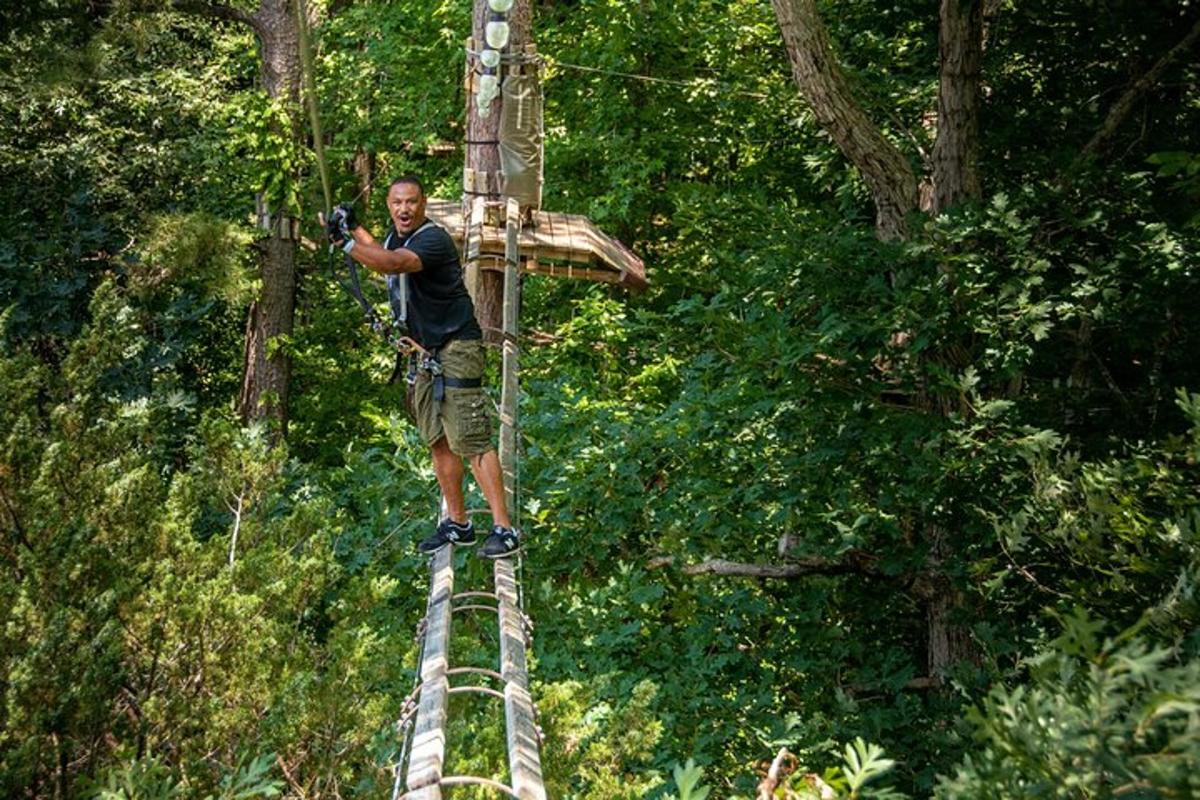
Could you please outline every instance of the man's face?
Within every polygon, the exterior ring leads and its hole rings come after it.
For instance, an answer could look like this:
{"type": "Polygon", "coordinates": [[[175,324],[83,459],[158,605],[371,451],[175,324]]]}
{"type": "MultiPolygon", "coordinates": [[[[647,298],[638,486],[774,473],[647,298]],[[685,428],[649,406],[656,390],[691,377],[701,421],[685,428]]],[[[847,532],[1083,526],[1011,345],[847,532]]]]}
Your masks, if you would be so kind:
{"type": "Polygon", "coordinates": [[[392,186],[389,190],[387,201],[389,212],[398,233],[403,234],[411,233],[425,221],[426,199],[417,185],[409,183],[399,183],[392,186]]]}

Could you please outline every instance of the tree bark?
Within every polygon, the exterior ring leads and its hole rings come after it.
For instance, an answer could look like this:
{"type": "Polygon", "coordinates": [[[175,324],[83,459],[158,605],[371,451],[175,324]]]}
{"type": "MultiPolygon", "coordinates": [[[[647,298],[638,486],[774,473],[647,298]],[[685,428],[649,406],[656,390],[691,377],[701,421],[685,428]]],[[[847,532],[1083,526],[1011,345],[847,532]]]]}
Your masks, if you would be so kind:
{"type": "Polygon", "coordinates": [[[918,206],[917,176],[906,158],[882,133],[854,98],[847,81],[834,56],[827,33],[820,19],[814,0],[772,0],[792,68],[793,78],[821,125],[831,136],[842,152],[861,173],[871,192],[876,210],[876,234],[883,240],[903,239],[906,234],[905,217],[918,206]]]}
{"type": "MultiPolygon", "coordinates": [[[[465,159],[467,169],[487,175],[486,188],[466,186],[467,208],[476,195],[471,192],[483,191],[489,203],[499,203],[502,199],[499,148],[500,107],[501,101],[499,97],[493,100],[490,113],[486,116],[480,115],[473,92],[466,92],[467,113],[465,159]]],[[[502,339],[503,291],[503,273],[497,270],[479,269],[475,280],[474,302],[477,320],[483,329],[485,340],[496,343],[502,339]]],[[[516,0],[506,16],[510,29],[509,43],[504,52],[519,52],[531,41],[532,25],[532,6],[530,0],[516,0]]],[[[484,42],[486,25],[492,14],[486,0],[474,0],[473,23],[473,37],[478,51],[484,42]]],[[[470,57],[470,62],[478,74],[479,66],[477,58],[470,57]]]]}
{"type": "MultiPolygon", "coordinates": [[[[237,409],[244,422],[269,418],[279,423],[281,433],[286,431],[291,359],[282,349],[271,347],[281,337],[291,336],[294,325],[296,282],[296,247],[295,222],[283,209],[271,208],[259,198],[259,221],[265,235],[256,244],[262,283],[261,293],[249,310],[245,335],[243,379],[237,409]]],[[[251,18],[260,43],[262,84],[269,97],[283,102],[289,110],[288,135],[295,139],[300,137],[299,105],[300,71],[299,33],[291,0],[263,0],[251,18]]]]}
{"type": "Polygon", "coordinates": [[[933,213],[939,213],[970,199],[979,198],[981,190],[978,168],[980,85],[984,15],[982,0],[941,0],[939,31],[939,81],[937,131],[932,157],[933,213]]]}

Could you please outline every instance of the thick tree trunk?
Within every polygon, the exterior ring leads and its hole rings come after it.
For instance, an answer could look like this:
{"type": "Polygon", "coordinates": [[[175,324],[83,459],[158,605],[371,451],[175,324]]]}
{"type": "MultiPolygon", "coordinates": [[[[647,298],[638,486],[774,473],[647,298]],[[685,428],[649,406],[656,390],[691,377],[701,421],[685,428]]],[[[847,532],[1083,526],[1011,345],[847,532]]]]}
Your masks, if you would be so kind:
{"type": "MultiPolygon", "coordinates": [[[[487,202],[500,203],[502,187],[498,141],[501,113],[499,96],[492,101],[491,112],[486,116],[480,115],[473,92],[467,92],[466,152],[465,167],[478,175],[486,173],[486,183],[466,187],[468,204],[477,196],[474,192],[485,192],[487,202]]],[[[474,302],[478,321],[484,331],[485,340],[498,343],[501,338],[503,306],[503,272],[479,269],[475,281],[474,302]]],[[[530,0],[517,0],[507,14],[510,31],[509,44],[505,52],[519,52],[531,41],[532,19],[532,6],[530,0]]],[[[485,27],[492,14],[485,0],[474,0],[473,36],[478,48],[485,38],[485,27]]],[[[472,59],[472,63],[478,66],[477,60],[472,59]]]]}
{"type": "MultiPolygon", "coordinates": [[[[978,168],[980,89],[985,14],[983,0],[941,0],[939,23],[939,87],[936,137],[931,159],[932,212],[936,214],[981,195],[978,168]]],[[[931,588],[925,597],[927,633],[927,667],[930,677],[943,680],[956,664],[976,660],[977,653],[964,620],[964,595],[946,573],[945,563],[958,557],[950,540],[951,532],[938,522],[926,522],[924,534],[929,553],[926,568],[931,588]]],[[[931,397],[928,401],[931,409],[944,415],[957,411],[957,398],[931,397]]],[[[942,356],[956,370],[966,365],[953,347],[942,356]]]]}
{"type": "MultiPolygon", "coordinates": [[[[250,308],[245,335],[244,368],[238,410],[244,421],[268,418],[276,420],[282,432],[286,427],[291,360],[282,349],[273,347],[273,343],[293,333],[296,285],[296,251],[295,220],[280,209],[268,207],[260,198],[259,220],[265,236],[256,243],[262,280],[261,292],[250,308]]],[[[291,0],[263,0],[251,18],[260,41],[262,85],[272,99],[283,101],[289,110],[290,137],[298,138],[300,134],[299,113],[300,62],[298,29],[291,0]]]]}
{"type": "MultiPolygon", "coordinates": [[[[919,206],[918,178],[905,157],[882,133],[852,96],[849,86],[834,57],[829,40],[818,13],[815,0],[772,0],[791,63],[794,80],[820,123],[862,175],[870,189],[876,208],[876,234],[886,241],[905,237],[905,217],[919,206]]],[[[931,159],[931,177],[921,208],[938,212],[979,194],[978,159],[978,120],[984,10],[982,0],[941,0],[940,25],[939,89],[935,144],[931,159]]],[[[929,550],[925,576],[916,592],[925,605],[927,633],[927,667],[932,678],[940,681],[956,663],[973,658],[973,649],[968,629],[962,622],[963,594],[953,584],[944,565],[955,557],[949,531],[936,522],[924,523],[925,543],[929,550]]],[[[948,413],[942,398],[930,397],[922,401],[934,412],[948,413]]]]}
{"type": "Polygon", "coordinates": [[[979,197],[981,189],[978,171],[978,127],[983,27],[983,4],[981,0],[941,0],[939,35],[939,82],[937,132],[932,157],[933,211],[938,213],[965,201],[979,197]]]}
{"type": "Polygon", "coordinates": [[[917,177],[905,156],[886,138],[853,97],[846,79],[836,61],[814,0],[772,0],[791,64],[794,80],[823,128],[829,133],[843,153],[862,174],[871,192],[876,210],[876,233],[884,240],[903,239],[906,233],[905,217],[918,206],[917,177]]]}

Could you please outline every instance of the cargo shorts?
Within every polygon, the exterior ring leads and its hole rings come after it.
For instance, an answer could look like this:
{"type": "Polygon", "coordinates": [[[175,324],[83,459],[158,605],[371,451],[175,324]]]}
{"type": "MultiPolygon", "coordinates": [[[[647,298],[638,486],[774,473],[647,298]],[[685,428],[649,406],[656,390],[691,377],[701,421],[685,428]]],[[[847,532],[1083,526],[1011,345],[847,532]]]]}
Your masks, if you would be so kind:
{"type": "MultiPolygon", "coordinates": [[[[444,436],[451,451],[458,455],[466,457],[480,454],[493,449],[490,417],[487,399],[482,388],[461,388],[445,386],[443,402],[434,402],[433,379],[428,371],[417,369],[414,382],[408,387],[408,407],[425,443],[431,446],[444,436]]],[[[459,340],[455,339],[443,346],[438,353],[444,376],[463,379],[480,379],[483,375],[485,360],[485,349],[481,340],[459,340]]]]}

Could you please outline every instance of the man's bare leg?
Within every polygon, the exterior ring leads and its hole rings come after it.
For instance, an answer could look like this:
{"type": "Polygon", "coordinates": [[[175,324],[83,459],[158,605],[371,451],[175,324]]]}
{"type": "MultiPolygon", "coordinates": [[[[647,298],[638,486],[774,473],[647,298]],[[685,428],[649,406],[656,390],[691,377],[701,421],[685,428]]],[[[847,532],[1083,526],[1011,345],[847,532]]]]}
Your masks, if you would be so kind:
{"type": "Polygon", "coordinates": [[[466,524],[468,516],[466,511],[462,483],[464,475],[464,470],[461,457],[453,453],[448,446],[447,440],[443,435],[431,447],[432,459],[438,483],[446,503],[448,516],[453,521],[460,524],[466,524]]]}
{"type": "MultiPolygon", "coordinates": [[[[491,510],[493,523],[506,528],[512,527],[506,503],[501,466],[496,451],[493,449],[470,457],[471,470],[476,482],[480,487],[491,510]]],[[[461,463],[459,467],[461,473],[461,463]]]]}

